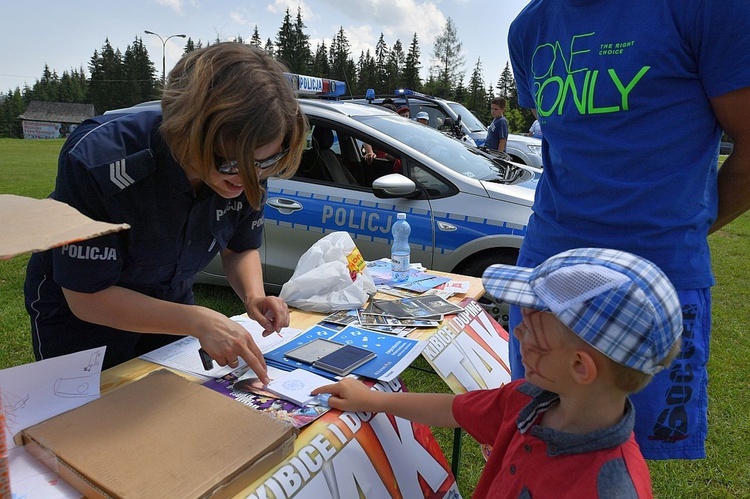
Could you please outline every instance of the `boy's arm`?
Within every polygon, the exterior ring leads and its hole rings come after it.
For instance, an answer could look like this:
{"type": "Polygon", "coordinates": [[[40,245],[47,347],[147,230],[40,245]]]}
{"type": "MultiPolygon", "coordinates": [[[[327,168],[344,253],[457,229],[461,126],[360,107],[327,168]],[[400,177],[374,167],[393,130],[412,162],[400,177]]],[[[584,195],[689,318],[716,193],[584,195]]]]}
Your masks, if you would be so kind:
{"type": "Polygon", "coordinates": [[[359,381],[350,378],[346,378],[337,383],[320,387],[312,391],[313,396],[324,392],[331,394],[328,404],[332,407],[343,411],[354,412],[375,412],[391,414],[412,421],[436,427],[455,428],[459,426],[452,414],[453,394],[399,392],[387,393],[369,389],[366,385],[359,381]]]}

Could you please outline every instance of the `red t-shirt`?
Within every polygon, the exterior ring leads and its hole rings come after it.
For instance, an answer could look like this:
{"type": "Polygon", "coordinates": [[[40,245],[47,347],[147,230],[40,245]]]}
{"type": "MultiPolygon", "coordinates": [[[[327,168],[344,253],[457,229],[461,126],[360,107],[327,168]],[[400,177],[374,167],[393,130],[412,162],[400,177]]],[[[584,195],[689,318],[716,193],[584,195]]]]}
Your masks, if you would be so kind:
{"type": "Polygon", "coordinates": [[[542,427],[537,424],[544,410],[555,404],[559,398],[556,394],[544,391],[522,380],[517,380],[501,388],[489,390],[478,390],[457,396],[453,404],[453,413],[460,426],[481,444],[492,445],[492,451],[474,492],[473,498],[503,497],[572,498],[618,497],[652,498],[650,477],[647,465],[634,438],[633,430],[634,415],[632,404],[628,401],[623,419],[613,427],[582,435],[565,433],[542,427]]]}

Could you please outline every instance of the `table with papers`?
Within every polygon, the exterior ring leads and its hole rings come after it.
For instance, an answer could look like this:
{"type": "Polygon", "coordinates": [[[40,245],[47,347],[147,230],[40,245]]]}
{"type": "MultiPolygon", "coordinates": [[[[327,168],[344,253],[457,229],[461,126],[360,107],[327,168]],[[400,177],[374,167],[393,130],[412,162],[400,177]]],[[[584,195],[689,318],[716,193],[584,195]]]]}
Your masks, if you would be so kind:
{"type": "MultiPolygon", "coordinates": [[[[331,409],[304,427],[298,436],[291,456],[243,490],[237,497],[350,497],[359,496],[361,490],[365,497],[451,497],[459,492],[449,464],[428,427],[384,414],[350,414],[331,409]]],[[[484,294],[481,279],[435,272],[439,275],[470,283],[468,293],[451,298],[452,302],[466,304],[466,312],[455,316],[447,316],[439,328],[415,329],[409,336],[425,341],[427,345],[422,354],[454,391],[458,393],[471,389],[492,387],[505,381],[497,376],[507,371],[507,334],[475,302],[484,294]]],[[[226,375],[232,369],[215,366],[209,373],[203,369],[197,354],[198,342],[192,338],[185,338],[170,348],[118,365],[101,373],[101,390],[102,396],[172,362],[174,371],[197,383],[226,375]]],[[[258,345],[264,352],[319,323],[325,314],[291,310],[290,326],[279,335],[270,335],[262,340],[270,343],[258,345]]],[[[403,389],[400,378],[380,383],[379,389],[398,391],[403,389]]],[[[386,299],[387,295],[380,294],[376,297],[386,299]]]]}

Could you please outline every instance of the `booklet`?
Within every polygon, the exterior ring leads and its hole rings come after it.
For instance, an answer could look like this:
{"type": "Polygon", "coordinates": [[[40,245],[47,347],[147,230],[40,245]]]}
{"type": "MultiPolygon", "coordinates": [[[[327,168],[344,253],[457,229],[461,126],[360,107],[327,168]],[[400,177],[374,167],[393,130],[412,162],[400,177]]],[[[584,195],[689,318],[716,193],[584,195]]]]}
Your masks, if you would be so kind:
{"type": "MultiPolygon", "coordinates": [[[[277,395],[265,390],[262,383],[249,368],[245,367],[224,376],[206,381],[204,386],[227,396],[241,403],[277,419],[291,423],[296,428],[301,428],[316,420],[331,409],[325,405],[299,405],[287,400],[282,399],[277,395]]],[[[268,373],[272,379],[276,379],[286,374],[286,371],[269,366],[268,373]]],[[[331,381],[326,379],[327,384],[331,381]]]]}
{"type": "Polygon", "coordinates": [[[339,331],[334,331],[320,324],[316,324],[292,340],[263,355],[267,365],[290,371],[299,368],[305,369],[331,379],[338,379],[336,375],[300,361],[290,358],[285,354],[289,351],[319,338],[323,338],[339,343],[355,346],[375,353],[375,357],[352,370],[352,374],[370,378],[385,382],[391,381],[403,372],[421,353],[427,344],[426,341],[407,338],[369,330],[364,328],[350,325],[339,331]]]}
{"type": "Polygon", "coordinates": [[[373,300],[373,305],[385,313],[400,318],[426,318],[448,314],[454,314],[462,312],[463,308],[437,295],[425,295],[421,296],[393,300],[373,300]]]}
{"type": "Polygon", "coordinates": [[[318,396],[311,395],[311,391],[316,388],[330,384],[330,380],[303,369],[296,369],[274,379],[267,385],[264,388],[270,392],[275,394],[300,406],[305,406],[314,401],[319,401],[318,396]]]}

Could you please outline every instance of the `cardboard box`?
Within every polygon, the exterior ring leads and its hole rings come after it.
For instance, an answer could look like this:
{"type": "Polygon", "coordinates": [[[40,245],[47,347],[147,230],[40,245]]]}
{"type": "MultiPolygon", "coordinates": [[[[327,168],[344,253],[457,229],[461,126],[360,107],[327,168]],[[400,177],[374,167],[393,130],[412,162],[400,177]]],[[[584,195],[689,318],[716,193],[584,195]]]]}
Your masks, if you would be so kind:
{"type": "Polygon", "coordinates": [[[116,224],[94,221],[67,204],[51,199],[37,199],[3,193],[0,197],[0,217],[3,233],[0,243],[0,259],[7,259],[22,253],[46,250],[58,246],[130,228],[128,224],[116,224]]]}
{"type": "Polygon", "coordinates": [[[88,498],[139,497],[221,498],[234,496],[293,452],[296,431],[290,424],[281,422],[167,370],[159,370],[85,405],[49,419],[22,432],[25,449],[88,498]]]}

